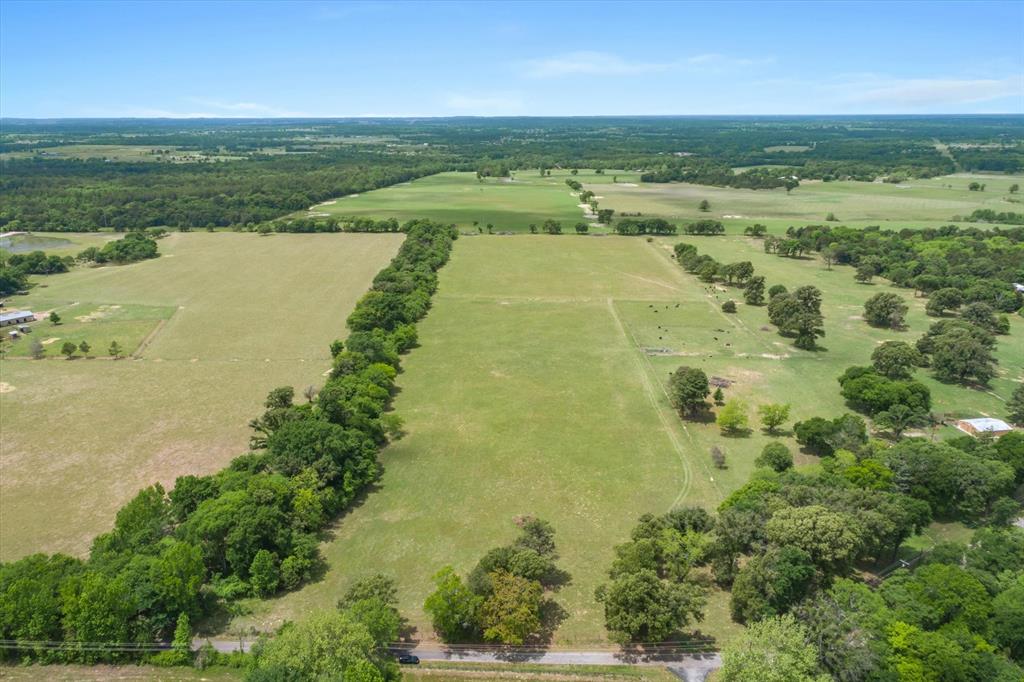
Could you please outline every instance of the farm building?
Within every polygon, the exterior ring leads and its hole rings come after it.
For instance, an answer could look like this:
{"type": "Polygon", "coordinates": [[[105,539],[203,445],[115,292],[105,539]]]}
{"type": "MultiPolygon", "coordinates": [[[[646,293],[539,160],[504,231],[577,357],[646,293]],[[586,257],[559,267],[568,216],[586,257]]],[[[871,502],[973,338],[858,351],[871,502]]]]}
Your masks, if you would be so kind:
{"type": "Polygon", "coordinates": [[[0,314],[0,327],[3,327],[13,325],[19,325],[25,323],[34,321],[36,316],[30,311],[15,311],[13,312],[0,314]]]}
{"type": "Polygon", "coordinates": [[[1011,431],[1012,427],[1002,420],[991,418],[976,418],[974,419],[968,419],[958,420],[954,426],[960,430],[971,435],[988,434],[996,436],[1000,436],[1011,431]]]}

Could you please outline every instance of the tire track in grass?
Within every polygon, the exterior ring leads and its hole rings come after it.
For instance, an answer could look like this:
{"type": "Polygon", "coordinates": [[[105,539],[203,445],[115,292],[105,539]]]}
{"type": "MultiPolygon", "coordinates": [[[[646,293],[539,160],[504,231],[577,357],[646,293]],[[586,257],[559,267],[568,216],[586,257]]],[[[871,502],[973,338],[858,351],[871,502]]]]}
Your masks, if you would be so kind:
{"type": "MultiPolygon", "coordinates": [[[[638,370],[646,394],[673,446],[683,473],[683,482],[678,494],[668,509],[674,509],[690,492],[693,486],[693,469],[683,445],[678,438],[674,425],[679,424],[691,445],[696,448],[697,444],[686,425],[679,422],[674,413],[669,413],[658,399],[658,393],[651,379],[654,369],[634,337],[618,314],[612,298],[606,298],[609,313],[623,337],[629,342],[634,352],[633,358],[638,370]]],[[[721,497],[721,492],[708,471],[709,479],[721,497]]],[[[664,386],[660,386],[661,393],[668,401],[668,393],[664,386]]]]}

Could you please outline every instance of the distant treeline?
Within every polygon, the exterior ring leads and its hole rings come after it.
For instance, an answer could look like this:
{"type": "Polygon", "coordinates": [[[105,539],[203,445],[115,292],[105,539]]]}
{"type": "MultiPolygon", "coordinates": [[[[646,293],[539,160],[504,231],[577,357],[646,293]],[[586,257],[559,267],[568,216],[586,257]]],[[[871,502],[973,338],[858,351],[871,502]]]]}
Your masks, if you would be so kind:
{"type": "Polygon", "coordinates": [[[272,220],[334,197],[363,192],[460,167],[437,158],[393,157],[377,153],[354,152],[311,155],[286,155],[215,164],[109,163],[94,159],[4,160],[0,169],[0,228],[7,230],[60,231],[128,230],[149,227],[185,229],[244,226],[272,220]]]}

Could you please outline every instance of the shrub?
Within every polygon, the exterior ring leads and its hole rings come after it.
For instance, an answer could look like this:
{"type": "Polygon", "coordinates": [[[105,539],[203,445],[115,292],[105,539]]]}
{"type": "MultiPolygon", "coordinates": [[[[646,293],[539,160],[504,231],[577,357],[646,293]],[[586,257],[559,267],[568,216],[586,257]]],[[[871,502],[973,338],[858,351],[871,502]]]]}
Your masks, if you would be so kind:
{"type": "Polygon", "coordinates": [[[793,458],[789,449],[782,443],[776,441],[767,444],[755,461],[755,466],[770,468],[777,472],[781,472],[793,467],[793,458]]]}

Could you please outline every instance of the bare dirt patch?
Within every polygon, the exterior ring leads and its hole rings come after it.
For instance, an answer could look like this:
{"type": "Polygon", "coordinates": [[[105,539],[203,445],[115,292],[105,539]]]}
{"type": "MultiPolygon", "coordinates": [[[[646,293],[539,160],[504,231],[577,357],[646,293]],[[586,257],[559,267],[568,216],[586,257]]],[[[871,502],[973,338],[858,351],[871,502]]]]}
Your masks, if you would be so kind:
{"type": "Polygon", "coordinates": [[[7,382],[0,381],[0,393],[7,393],[15,391],[15,387],[7,382]]]}

